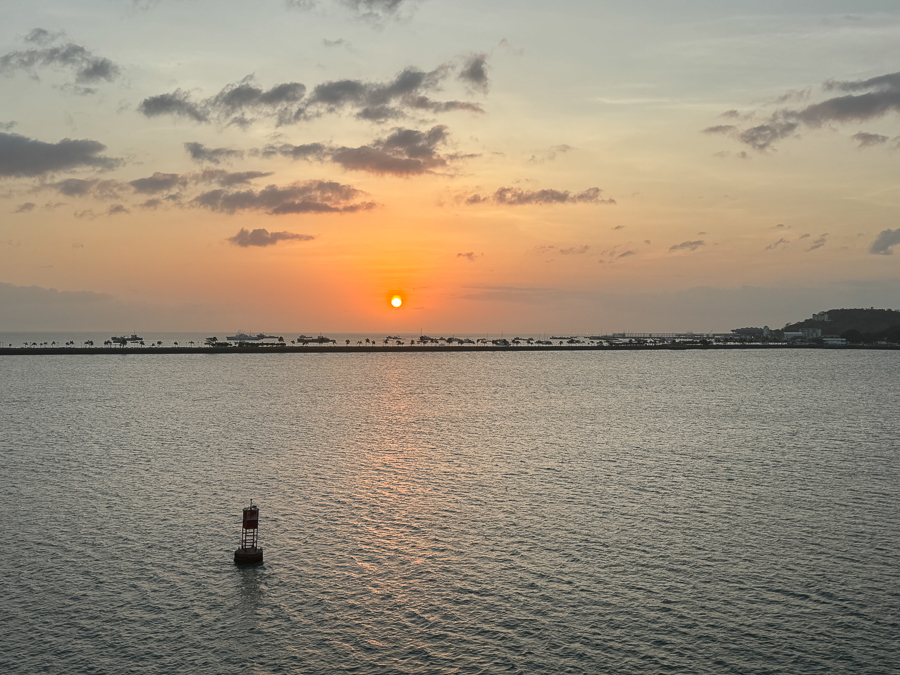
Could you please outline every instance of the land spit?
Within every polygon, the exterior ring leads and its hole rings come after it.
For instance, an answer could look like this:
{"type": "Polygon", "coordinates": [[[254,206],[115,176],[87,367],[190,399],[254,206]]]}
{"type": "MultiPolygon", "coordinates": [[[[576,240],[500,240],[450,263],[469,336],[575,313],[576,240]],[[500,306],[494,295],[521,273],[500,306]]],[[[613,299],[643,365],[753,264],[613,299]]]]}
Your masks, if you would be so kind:
{"type": "Polygon", "coordinates": [[[361,353],[384,352],[398,353],[421,352],[513,352],[562,351],[566,352],[583,351],[636,351],[781,349],[868,350],[900,350],[900,345],[894,344],[876,345],[834,345],[824,346],[812,344],[695,344],[676,343],[672,344],[629,344],[607,345],[584,344],[542,345],[380,345],[336,345],[276,346],[251,345],[237,346],[107,347],[0,347],[0,355],[122,355],[175,354],[232,354],[361,353]]]}

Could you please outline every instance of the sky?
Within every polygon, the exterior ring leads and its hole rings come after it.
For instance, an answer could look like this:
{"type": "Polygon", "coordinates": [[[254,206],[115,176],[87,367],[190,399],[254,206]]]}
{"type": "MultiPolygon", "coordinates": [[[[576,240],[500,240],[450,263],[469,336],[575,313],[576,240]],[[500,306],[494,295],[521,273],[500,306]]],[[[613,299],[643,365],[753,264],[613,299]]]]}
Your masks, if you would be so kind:
{"type": "Polygon", "coordinates": [[[846,307],[900,308],[900,58],[900,5],[894,0],[790,0],[731,3],[703,0],[563,0],[551,3],[523,0],[3,0],[0,11],[0,331],[38,330],[485,333],[725,332],[742,326],[782,326],[824,310],[846,307]]]}

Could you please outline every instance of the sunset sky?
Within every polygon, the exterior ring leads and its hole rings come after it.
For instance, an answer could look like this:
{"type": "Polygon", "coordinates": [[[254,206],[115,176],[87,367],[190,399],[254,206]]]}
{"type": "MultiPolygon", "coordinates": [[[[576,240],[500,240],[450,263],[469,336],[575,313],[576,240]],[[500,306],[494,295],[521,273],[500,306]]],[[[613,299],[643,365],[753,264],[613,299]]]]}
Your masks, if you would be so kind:
{"type": "Polygon", "coordinates": [[[710,0],[558,1],[508,0],[3,0],[0,17],[0,330],[236,330],[301,332],[554,333],[721,331],[752,325],[778,327],[839,306],[900,308],[900,57],[900,4],[894,0],[790,0],[731,3],[710,0]]]}

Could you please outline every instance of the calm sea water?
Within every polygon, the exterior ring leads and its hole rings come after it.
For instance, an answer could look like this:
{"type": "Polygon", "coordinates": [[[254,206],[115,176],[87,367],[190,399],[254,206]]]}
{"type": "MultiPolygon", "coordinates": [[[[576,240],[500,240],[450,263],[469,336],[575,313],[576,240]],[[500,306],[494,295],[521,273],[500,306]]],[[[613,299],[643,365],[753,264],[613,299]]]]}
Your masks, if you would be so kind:
{"type": "Polygon", "coordinates": [[[2,564],[3,628],[0,637],[0,672],[7,673],[865,673],[900,673],[900,372],[897,352],[690,352],[299,354],[0,357],[0,493],[5,512],[2,564]],[[260,507],[264,566],[238,569],[230,558],[239,541],[241,508],[252,498],[260,507]]]}

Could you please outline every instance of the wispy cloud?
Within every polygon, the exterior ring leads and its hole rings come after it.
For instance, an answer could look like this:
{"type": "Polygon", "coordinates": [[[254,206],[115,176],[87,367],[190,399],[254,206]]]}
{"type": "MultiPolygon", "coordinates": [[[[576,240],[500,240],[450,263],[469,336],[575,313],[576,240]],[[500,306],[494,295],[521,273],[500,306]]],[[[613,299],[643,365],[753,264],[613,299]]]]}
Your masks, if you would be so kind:
{"type": "Polygon", "coordinates": [[[262,247],[271,246],[283,241],[310,241],[316,238],[311,235],[294,233],[285,231],[277,232],[271,232],[262,228],[249,231],[247,229],[241,228],[237,234],[226,240],[235,245],[241,247],[262,247]]]}
{"type": "Polygon", "coordinates": [[[540,190],[528,190],[512,187],[501,187],[492,194],[484,195],[477,193],[462,196],[462,200],[465,204],[474,205],[488,203],[511,206],[559,204],[568,204],[583,203],[613,205],[617,203],[613,198],[602,198],[602,191],[595,186],[579,193],[573,193],[567,190],[546,189],[540,190]]]}
{"type": "Polygon", "coordinates": [[[0,73],[10,76],[18,72],[25,72],[36,78],[38,70],[45,68],[70,71],[74,76],[75,92],[82,94],[92,93],[96,90],[87,86],[101,82],[113,82],[120,74],[120,67],[108,58],[95,55],[85,47],[69,42],[60,42],[64,37],[62,33],[53,33],[41,28],[35,28],[24,39],[35,46],[24,50],[9,52],[0,57],[0,73]]]}
{"type": "MultiPolygon", "coordinates": [[[[816,129],[828,125],[842,125],[870,121],[892,114],[900,113],[900,73],[893,73],[867,79],[851,81],[828,80],[822,87],[823,92],[835,92],[841,94],[798,108],[780,108],[756,124],[742,125],[733,124],[717,125],[706,128],[704,133],[728,135],[760,152],[772,150],[777,142],[797,134],[804,129],[816,129]]],[[[882,143],[880,135],[860,132],[853,137],[862,147],[882,143]]],[[[749,118],[758,120],[758,113],[753,113],[749,118]]],[[[794,99],[782,97],[784,102],[794,99]]]]}
{"type": "Polygon", "coordinates": [[[706,245],[704,240],[695,240],[693,241],[685,241],[670,247],[669,251],[671,252],[686,251],[693,252],[706,245]]]}

